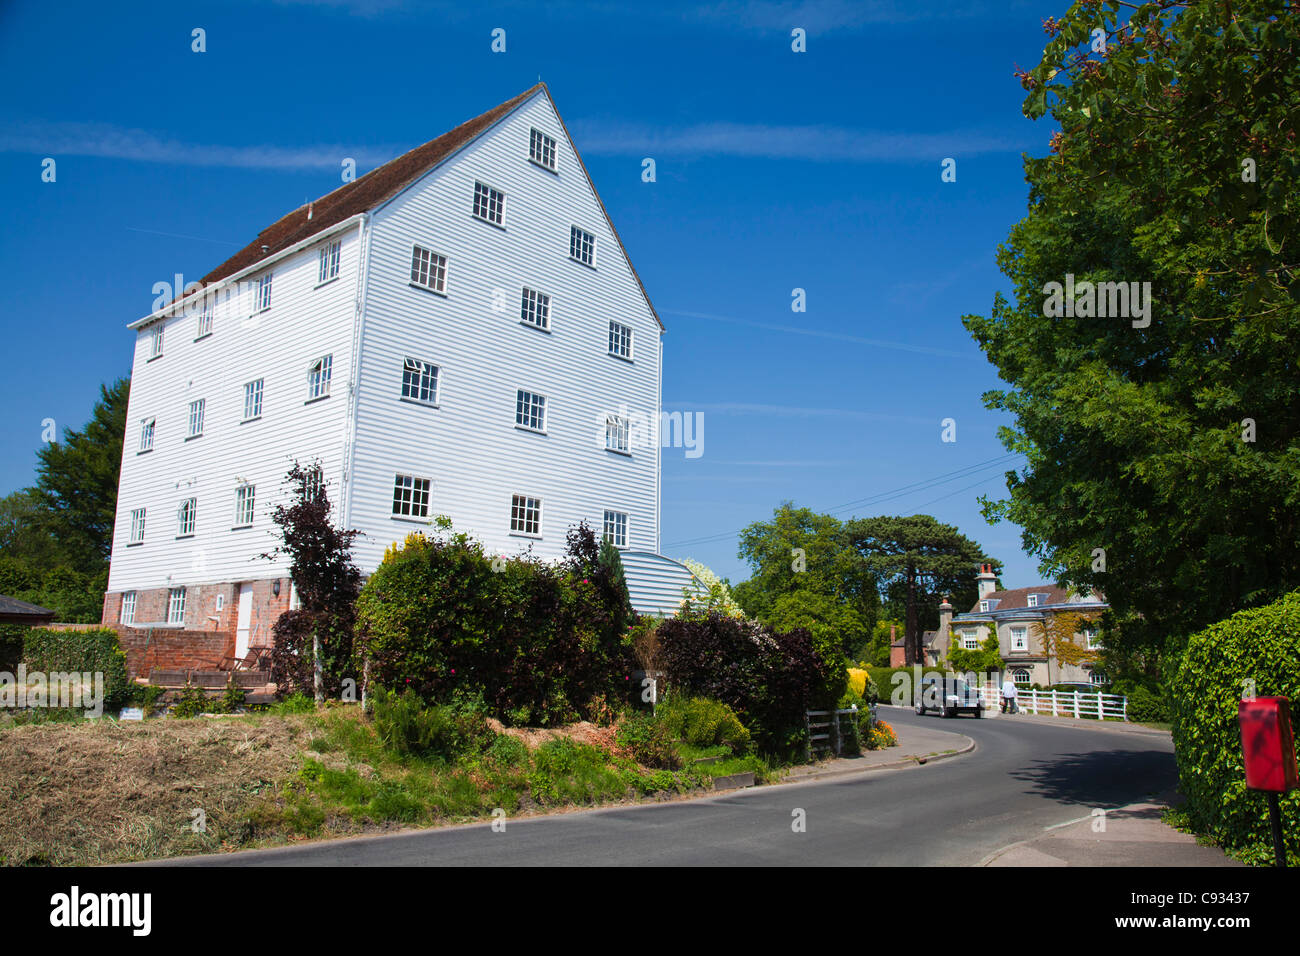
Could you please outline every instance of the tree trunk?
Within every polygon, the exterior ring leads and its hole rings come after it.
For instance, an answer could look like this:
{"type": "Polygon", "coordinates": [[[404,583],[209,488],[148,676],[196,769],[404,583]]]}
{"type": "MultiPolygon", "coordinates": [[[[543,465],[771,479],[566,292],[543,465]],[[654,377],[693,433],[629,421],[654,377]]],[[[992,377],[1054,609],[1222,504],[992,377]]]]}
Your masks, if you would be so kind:
{"type": "Polygon", "coordinates": [[[906,597],[905,638],[906,661],[909,665],[918,663],[924,664],[918,627],[916,600],[916,568],[912,565],[908,565],[906,572],[906,580],[907,586],[906,597]]]}
{"type": "Polygon", "coordinates": [[[320,640],[318,631],[313,631],[313,674],[314,698],[317,705],[321,705],[324,701],[323,682],[323,673],[322,669],[320,640]]]}

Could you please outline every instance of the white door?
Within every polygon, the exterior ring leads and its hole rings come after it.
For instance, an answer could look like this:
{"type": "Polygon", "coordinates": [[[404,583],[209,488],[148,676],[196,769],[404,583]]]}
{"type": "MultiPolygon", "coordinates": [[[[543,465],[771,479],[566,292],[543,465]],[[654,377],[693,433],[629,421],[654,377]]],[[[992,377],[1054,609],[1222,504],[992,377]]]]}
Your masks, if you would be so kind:
{"type": "Polygon", "coordinates": [[[253,593],[251,584],[245,583],[240,585],[239,592],[235,656],[240,659],[247,655],[249,647],[249,634],[251,623],[252,601],[253,593]]]}

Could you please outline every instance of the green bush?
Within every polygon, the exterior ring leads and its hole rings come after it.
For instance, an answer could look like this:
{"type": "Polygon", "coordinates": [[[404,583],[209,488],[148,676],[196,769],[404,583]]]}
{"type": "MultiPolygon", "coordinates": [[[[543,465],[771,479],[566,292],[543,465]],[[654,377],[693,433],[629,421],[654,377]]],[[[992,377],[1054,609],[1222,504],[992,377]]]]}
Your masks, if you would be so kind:
{"type": "Polygon", "coordinates": [[[134,689],[127,675],[125,654],[120,647],[116,632],[108,627],[83,630],[55,630],[44,628],[32,628],[24,635],[22,659],[29,670],[46,672],[89,672],[93,674],[103,674],[104,706],[106,711],[115,710],[128,702],[134,689]]]}
{"type": "Polygon", "coordinates": [[[641,712],[630,712],[619,720],[616,736],[617,743],[628,751],[639,764],[650,768],[671,770],[679,768],[681,763],[675,744],[675,737],[669,730],[667,724],[657,717],[641,712]]]}
{"type": "Polygon", "coordinates": [[[674,739],[680,740],[692,746],[702,748],[726,744],[736,756],[748,753],[751,746],[751,734],[728,704],[706,698],[671,695],[657,709],[656,715],[674,739]]]}
{"type": "Polygon", "coordinates": [[[16,672],[18,665],[22,658],[23,640],[28,629],[25,625],[17,623],[0,623],[0,670],[11,673],[16,672]]]}
{"type": "Polygon", "coordinates": [[[1142,685],[1138,685],[1131,690],[1127,697],[1127,716],[1130,721],[1163,723],[1170,721],[1170,708],[1167,699],[1163,696],[1142,685]]]}
{"type": "Polygon", "coordinates": [[[608,558],[602,562],[595,536],[584,525],[570,532],[568,557],[557,567],[529,557],[495,558],[485,553],[481,544],[464,534],[413,534],[401,545],[392,547],[366,584],[358,602],[357,632],[362,653],[369,656],[371,681],[386,687],[409,687],[425,700],[446,700],[457,690],[480,694],[494,716],[513,723],[556,724],[569,722],[585,714],[594,699],[627,700],[633,663],[629,646],[624,641],[630,607],[620,568],[608,558]]]}
{"type": "Polygon", "coordinates": [[[445,704],[426,706],[419,696],[407,688],[400,695],[377,688],[373,696],[373,717],[377,735],[386,748],[399,755],[453,760],[457,757],[482,753],[493,744],[496,734],[488,727],[485,717],[471,708],[445,704]]]}
{"type": "MultiPolygon", "coordinates": [[[[910,706],[913,701],[914,668],[909,666],[899,667],[881,667],[869,666],[865,668],[878,689],[878,700],[891,703],[901,703],[905,706],[910,706]],[[908,679],[897,686],[894,681],[895,675],[903,674],[908,679]],[[894,699],[900,688],[904,691],[901,701],[894,699]]],[[[945,674],[947,669],[943,666],[924,666],[921,674],[945,674]]]]}
{"type": "Polygon", "coordinates": [[[179,693],[177,699],[169,709],[169,715],[174,718],[183,719],[195,718],[204,713],[212,713],[215,709],[215,702],[210,702],[202,688],[188,683],[179,693]]]}
{"type": "MultiPolygon", "coordinates": [[[[1238,720],[1238,703],[1252,680],[1256,696],[1284,696],[1300,704],[1300,594],[1299,590],[1268,606],[1242,611],[1192,636],[1169,682],[1173,738],[1188,821],[1195,830],[1250,862],[1265,863],[1271,859],[1271,839],[1264,795],[1246,790],[1238,720]]],[[[1292,791],[1280,799],[1290,864],[1300,863],[1300,791],[1292,791]]]]}

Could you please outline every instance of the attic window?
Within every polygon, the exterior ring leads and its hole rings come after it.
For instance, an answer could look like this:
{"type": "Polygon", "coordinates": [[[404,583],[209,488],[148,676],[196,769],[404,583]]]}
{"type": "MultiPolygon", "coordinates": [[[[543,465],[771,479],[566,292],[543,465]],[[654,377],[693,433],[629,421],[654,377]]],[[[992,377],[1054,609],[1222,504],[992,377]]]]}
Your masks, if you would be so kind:
{"type": "Polygon", "coordinates": [[[575,260],[589,266],[594,266],[595,236],[575,225],[571,226],[570,257],[575,260]]]}
{"type": "Polygon", "coordinates": [[[504,193],[481,182],[476,181],[473,206],[473,216],[496,225],[502,225],[505,199],[504,193]]]}
{"type": "Polygon", "coordinates": [[[533,127],[530,132],[530,141],[529,156],[530,160],[552,171],[556,170],[557,141],[533,127]]]}
{"type": "Polygon", "coordinates": [[[1039,595],[1035,594],[1029,594],[1027,597],[1027,606],[1031,608],[1038,607],[1039,603],[1039,595]]]}
{"type": "Polygon", "coordinates": [[[980,612],[985,613],[989,612],[989,601],[985,600],[979,601],[979,608],[980,612]]]}

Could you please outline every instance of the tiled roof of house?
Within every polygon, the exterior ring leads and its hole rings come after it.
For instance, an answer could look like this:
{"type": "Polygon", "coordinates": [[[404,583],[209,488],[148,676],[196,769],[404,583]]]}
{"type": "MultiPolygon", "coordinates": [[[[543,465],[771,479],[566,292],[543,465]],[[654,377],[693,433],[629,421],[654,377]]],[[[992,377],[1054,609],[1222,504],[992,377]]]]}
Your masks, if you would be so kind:
{"type": "MultiPolygon", "coordinates": [[[[545,83],[538,83],[511,99],[428,142],[378,167],[322,197],[292,211],[261,231],[254,240],[202,278],[201,283],[206,286],[229,277],[330,227],[379,206],[411,185],[453,153],[540,91],[551,97],[545,83]]],[[[589,183],[611,230],[656,321],[663,326],[598,195],[580,156],[578,162],[589,183]]]]}
{"type": "Polygon", "coordinates": [[[55,611],[33,604],[0,594],[0,617],[9,619],[18,618],[44,618],[51,621],[55,613],[55,611]]]}
{"type": "Polygon", "coordinates": [[[1071,589],[1058,587],[1051,584],[1041,584],[1022,588],[995,591],[977,600],[968,613],[979,613],[980,601],[998,602],[989,606],[999,612],[1016,609],[1029,609],[1028,596],[1032,594],[1047,595],[1039,601],[1037,606],[1072,604],[1105,604],[1105,597],[1098,591],[1082,599],[1071,589]]]}

